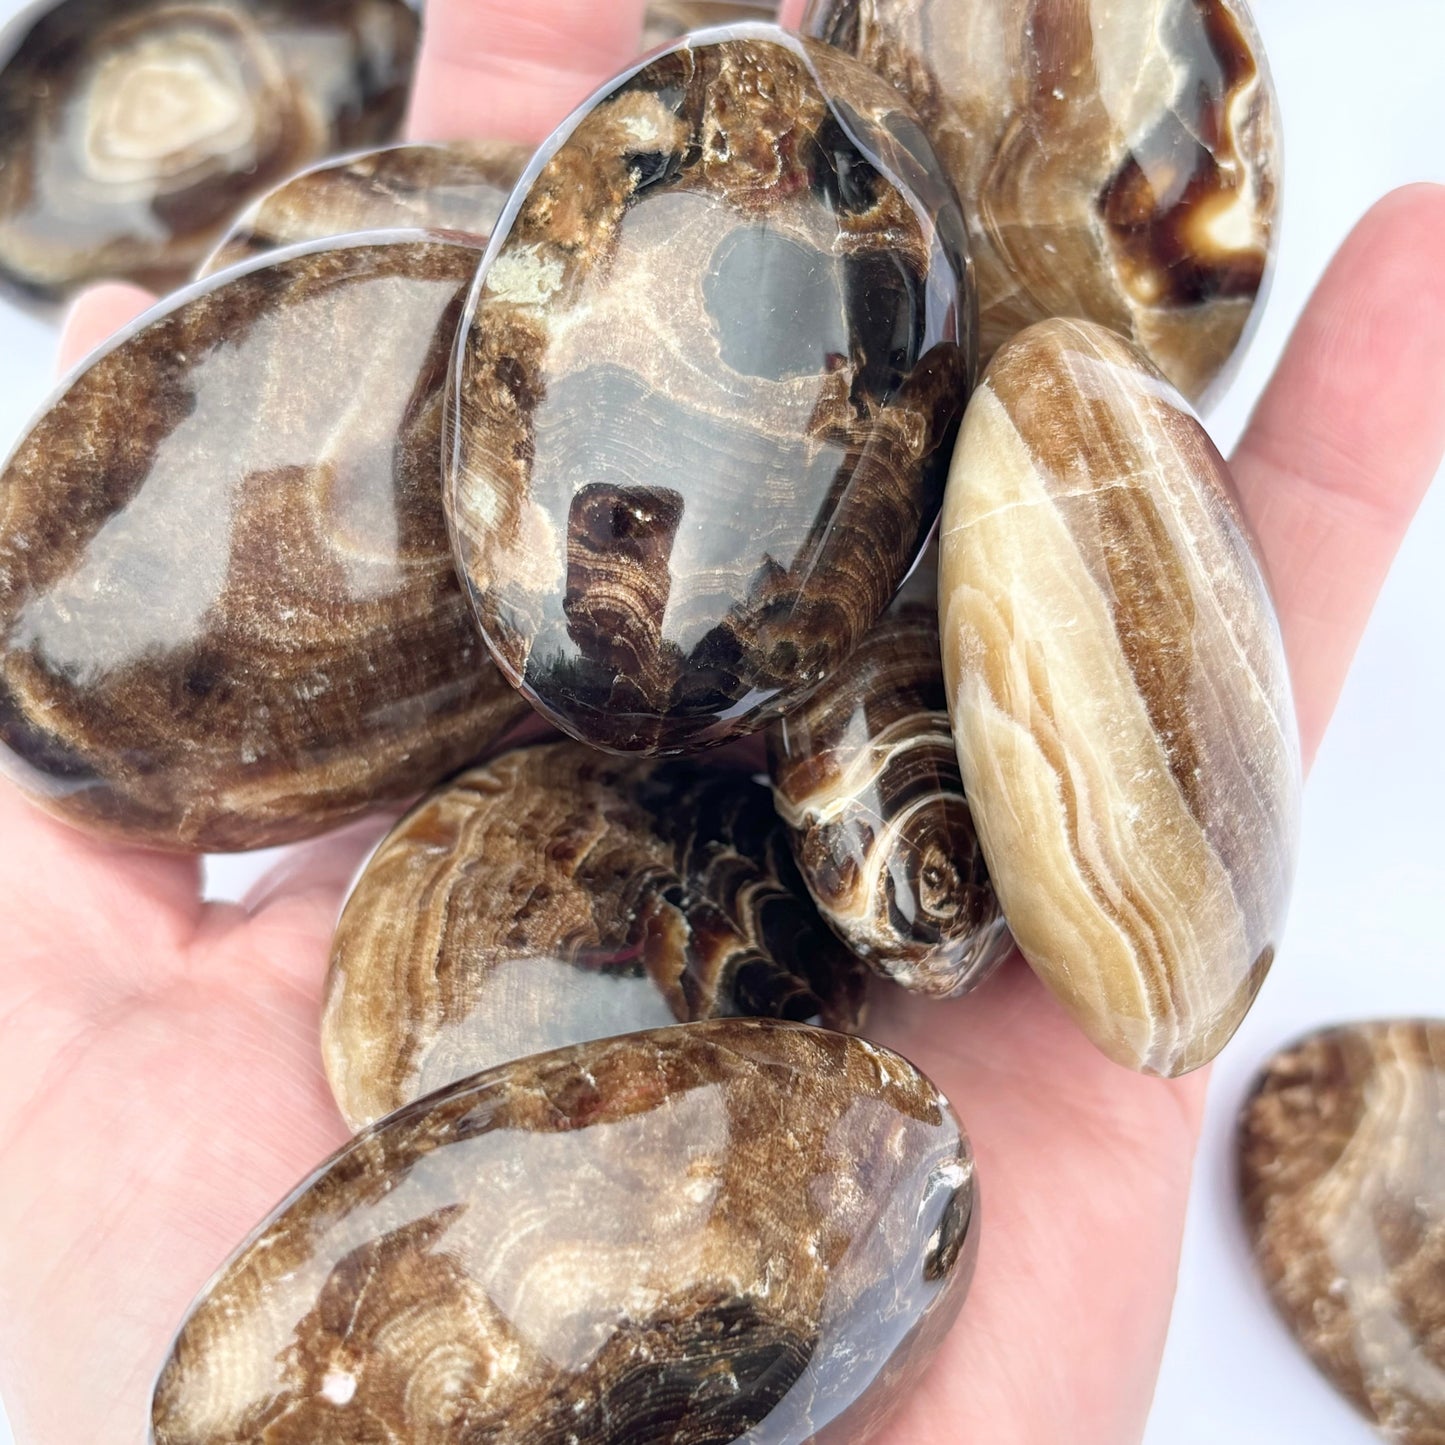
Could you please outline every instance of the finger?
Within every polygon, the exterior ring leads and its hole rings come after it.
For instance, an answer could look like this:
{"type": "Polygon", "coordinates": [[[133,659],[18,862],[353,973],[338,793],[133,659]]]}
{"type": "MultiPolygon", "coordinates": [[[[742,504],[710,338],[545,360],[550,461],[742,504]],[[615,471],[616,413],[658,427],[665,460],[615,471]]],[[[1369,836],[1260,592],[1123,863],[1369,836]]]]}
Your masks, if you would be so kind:
{"type": "Polygon", "coordinates": [[[67,373],[87,355],[105,342],[114,334],[155,304],[156,296],[138,287],[121,283],[107,283],[88,289],[79,296],[68,314],[60,340],[58,368],[62,374],[67,373]]]}
{"type": "Polygon", "coordinates": [[[5,1017],[5,992],[18,988],[22,994],[50,986],[79,989],[88,996],[75,1000],[89,1012],[154,984],[153,960],[174,956],[193,937],[203,912],[200,861],[96,839],[44,814],[7,783],[0,784],[0,898],[7,900],[5,949],[0,956],[0,1017],[5,1017]],[[80,967],[84,961],[104,962],[103,974],[80,967]],[[105,997],[89,995],[95,984],[104,983],[105,997]]]}
{"type": "Polygon", "coordinates": [[[603,82],[624,67],[639,52],[644,0],[535,0],[433,0],[427,7],[422,49],[413,96],[409,132],[415,140],[494,138],[537,143],[603,82]]]}
{"type": "Polygon", "coordinates": [[[319,1000],[326,973],[325,965],[342,903],[354,878],[378,843],[397,821],[397,809],[370,816],[328,835],[293,848],[253,886],[237,910],[214,910],[206,925],[215,936],[242,921],[246,926],[248,968],[255,968],[254,958],[262,958],[268,971],[302,995],[319,1000]]]}
{"type": "Polygon", "coordinates": [[[365,860],[400,815],[396,809],[364,818],[324,837],[291,849],[247,892],[242,904],[245,911],[254,916],[273,908],[281,901],[322,895],[332,909],[365,860]]]}
{"type": "Polygon", "coordinates": [[[1445,186],[1419,185],[1391,194],[1372,209],[1348,239],[1318,287],[1236,454],[1234,469],[1246,511],[1256,526],[1274,582],[1297,698],[1305,757],[1314,757],[1385,577],[1445,449],[1445,186]]]}

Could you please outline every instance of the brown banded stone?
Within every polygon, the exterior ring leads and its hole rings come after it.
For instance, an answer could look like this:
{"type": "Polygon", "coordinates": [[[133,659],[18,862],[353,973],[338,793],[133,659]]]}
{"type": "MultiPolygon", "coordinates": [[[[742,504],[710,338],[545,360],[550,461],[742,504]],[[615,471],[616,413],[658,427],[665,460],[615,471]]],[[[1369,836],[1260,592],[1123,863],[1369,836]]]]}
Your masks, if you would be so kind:
{"type": "Polygon", "coordinates": [[[455,578],[438,491],[444,383],[454,334],[478,253],[473,247],[394,232],[331,248],[283,252],[269,265],[216,278],[168,301],[87,361],[30,429],[0,474],[0,768],[52,814],[106,835],[169,849],[224,851],[264,846],[318,833],[380,802],[408,798],[479,754],[527,711],[486,657],[455,578]]]}
{"type": "Polygon", "coordinates": [[[861,1021],[866,972],[827,930],[808,900],[766,788],[732,768],[617,758],[568,742],[513,751],[463,775],[418,806],[383,843],[357,882],[335,937],[322,1034],[327,1071],[344,1117],[356,1129],[438,1088],[510,1060],[570,1044],[682,1021],[744,1014],[783,1017],[850,1031],[861,1021]]]}
{"type": "Polygon", "coordinates": [[[1243,1110],[1239,1134],[1240,1180],[1244,1217],[1259,1268],[1279,1312],[1321,1370],[1390,1439],[1409,1445],[1445,1445],[1445,1021],[1385,1021],[1330,1029],[1307,1037],[1270,1060],[1243,1110]]]}
{"type": "Polygon", "coordinates": [[[484,246],[532,152],[529,147],[505,142],[460,142],[449,144],[412,144],[387,147],[324,162],[291,178],[257,200],[240,215],[197,273],[204,277],[284,246],[361,232],[407,228],[462,234],[484,246]]]}
{"type": "Polygon", "coordinates": [[[1101,326],[1058,320],[1032,327],[1000,351],[970,404],[944,507],[940,595],[945,675],[963,779],[996,891],[1022,952],[1103,1050],[1125,1065],[1170,1076],[1209,1061],[1235,1032],[1264,978],[1279,943],[1297,856],[1301,761],[1288,670],[1271,593],[1226,465],[1189,407],[1139,351],[1101,326]]]}
{"type": "Polygon", "coordinates": [[[937,561],[931,552],[872,631],[825,686],[769,734],[770,771],[778,810],[791,831],[799,869],[824,917],[854,952],[880,973],[913,990],[942,997],[960,995],[983,981],[1008,954],[1013,943],[990,883],[962,783],[947,708],[939,633],[937,561]]]}
{"type": "Polygon", "coordinates": [[[493,656],[545,716],[584,742],[619,751],[678,753],[760,729],[824,683],[886,607],[920,552],[936,513],[950,449],[972,374],[972,307],[961,219],[926,140],[895,91],[832,48],[748,24],[651,57],[564,125],[527,173],[494,239],[459,349],[455,449],[448,454],[447,502],[460,562],[493,656]]]}
{"type": "Polygon", "coordinates": [[[774,21],[779,8],[776,0],[650,0],[644,20],[643,49],[648,50],[675,40],[690,32],[738,22],[774,21]]]}
{"type": "Polygon", "coordinates": [[[1281,160],[1277,102],[1261,43],[1245,0],[812,0],[803,31],[833,42],[895,83],[913,104],[958,187],[977,264],[983,361],[1023,327],[1050,317],[1075,316],[1105,324],[1138,344],[1173,383],[1196,403],[1219,388],[1246,335],[1276,250],[1281,160]]]}
{"type": "Polygon", "coordinates": [[[685,1025],[517,1061],[423,1100],[362,1135],[301,1186],[224,1267],[185,1321],[157,1383],[151,1415],[154,1445],[312,1445],[323,1440],[540,1445],[717,1445],[732,1440],[863,1445],[915,1384],[962,1304],[976,1258],[978,1219],[972,1153],[946,1100],[902,1058],[841,1035],[775,1021],[727,1020],[685,1025]]]}
{"type": "Polygon", "coordinates": [[[5,60],[0,76],[0,283],[30,302],[53,304],[93,281],[119,277],[162,293],[184,283],[242,203],[325,154],[388,140],[403,116],[418,39],[418,19],[405,0],[63,0],[24,13],[0,41],[5,60]]]}

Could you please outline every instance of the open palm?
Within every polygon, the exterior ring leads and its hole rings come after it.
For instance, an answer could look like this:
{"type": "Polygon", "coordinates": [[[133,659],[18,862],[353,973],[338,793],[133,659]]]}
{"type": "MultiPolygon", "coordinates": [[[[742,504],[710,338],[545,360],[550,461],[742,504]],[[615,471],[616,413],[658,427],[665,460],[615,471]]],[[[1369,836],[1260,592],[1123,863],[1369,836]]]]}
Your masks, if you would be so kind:
{"type": "MultiPolygon", "coordinates": [[[[189,1299],[267,1209],[346,1137],[320,1071],[317,1031],[328,943],[344,887],[381,824],[365,824],[298,851],[241,906],[202,904],[198,864],[95,843],[36,813],[0,787],[0,1383],[21,1445],[130,1445],[142,1435],[153,1374],[189,1299]]],[[[985,1242],[974,1294],[942,1357],[888,1434],[885,1444],[1120,1445],[1140,1438],[1164,1340],[1204,1090],[1200,1077],[1171,1085],[1130,1075],[1100,1057],[1017,964],[970,1000],[950,1006],[891,994],[880,999],[872,1034],[916,1060],[954,1100],[976,1143],[985,1198],[985,1242]]],[[[1445,189],[1421,186],[1387,199],[1359,227],[1321,287],[1237,457],[1237,475],[1277,584],[1308,756],[1318,744],[1377,590],[1445,445],[1445,189]]],[[[423,137],[489,134],[535,139],[636,50],[642,0],[432,0],[413,128],[423,137]]],[[[95,340],[135,299],[118,291],[92,302],[76,329],[95,340]]]]}

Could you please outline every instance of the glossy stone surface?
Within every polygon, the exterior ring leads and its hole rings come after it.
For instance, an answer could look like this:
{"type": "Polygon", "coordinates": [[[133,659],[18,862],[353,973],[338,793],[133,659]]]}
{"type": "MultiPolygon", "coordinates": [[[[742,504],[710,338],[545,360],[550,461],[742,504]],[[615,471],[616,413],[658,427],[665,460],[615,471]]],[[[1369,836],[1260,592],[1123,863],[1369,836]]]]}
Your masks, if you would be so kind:
{"type": "Polygon", "coordinates": [[[1445,1443],[1445,1021],[1381,1021],[1333,1029],[1310,1036],[1271,1059],[1243,1111],[1239,1140],[1243,1214],[1259,1266],[1278,1310],[1321,1369],[1390,1439],[1412,1445],[1445,1443]]]}
{"type": "Polygon", "coordinates": [[[775,0],[651,0],[644,19],[643,46],[645,50],[674,41],[689,32],[737,22],[760,21],[774,21],[779,7],[775,0]]]}
{"type": "Polygon", "coordinates": [[[1246,334],[1276,248],[1281,160],[1277,103],[1260,40],[1244,0],[812,0],[803,30],[836,43],[895,82],[912,101],[952,175],[968,221],[978,273],[983,360],[1029,323],[1063,315],[1095,320],[1136,341],[1179,389],[1198,403],[1223,376],[1246,334]]]}
{"type": "Polygon", "coordinates": [[[937,567],[932,552],[872,631],[829,683],[769,734],[769,765],[778,812],[790,828],[800,870],[824,917],[853,950],[880,973],[915,991],[946,997],[965,992],[989,975],[1013,944],[991,886],[964,791],[947,711],[939,633],[937,567]]]}
{"type": "Polygon", "coordinates": [[[1269,969],[1283,926],[1297,852],[1301,761],[1287,667],[1272,598],[1225,463],[1186,404],[1133,347],[1099,326],[1061,320],[1033,327],[1000,352],[972,400],[951,476],[942,525],[941,610],[945,673],[963,777],[995,888],[1024,955],[1103,1050],[1127,1066],[1173,1076],[1207,1063],[1233,1034],[1269,969]]]}
{"type": "Polygon", "coordinates": [[[945,1099],[903,1059],[841,1035],[775,1022],[727,1020],[688,1025],[519,1061],[420,1102],[360,1137],[305,1183],[220,1272],[185,1322],[156,1387],[152,1416],[154,1445],[310,1445],[323,1440],[553,1445],[718,1445],[731,1441],[863,1445],[918,1378],[962,1304],[978,1246],[972,1154],[945,1099]]]}
{"type": "Polygon", "coordinates": [[[566,123],[529,171],[495,238],[458,354],[456,450],[449,458],[448,513],[484,634],[502,669],[548,718],[583,741],[618,751],[673,752],[710,745],[764,726],[823,683],[881,614],[920,552],[939,505],[946,464],[971,377],[971,320],[962,226],[927,145],[895,91],[837,52],[766,26],[739,26],[647,61],[566,123]]]}
{"type": "Polygon", "coordinates": [[[368,864],[347,905],[334,941],[322,1050],[338,1104],[356,1129],[426,1094],[497,1064],[562,1046],[683,1021],[740,1014],[786,1017],[850,1032],[860,1021],[866,976],[860,964],[830,935],[808,901],[766,789],[740,771],[696,764],[615,758],[570,742],[513,751],[457,779],[427,800],[397,827],[368,864]]]}
{"type": "Polygon", "coordinates": [[[281,253],[274,263],[181,293],[85,364],[32,427],[0,473],[0,768],[53,814],[98,832],[165,848],[220,851],[269,845],[319,832],[381,801],[407,798],[475,756],[527,711],[484,654],[453,571],[439,498],[442,393],[450,347],[478,254],[472,247],[394,235],[336,249],[281,253]]]}
{"type": "Polygon", "coordinates": [[[0,40],[0,281],[22,299],[56,303],[94,280],[123,277],[161,293],[184,283],[246,200],[327,153],[386,141],[402,120],[418,36],[418,18],[403,0],[64,0],[26,12],[0,40]]]}
{"type": "Polygon", "coordinates": [[[329,161],[290,178],[244,210],[198,272],[203,277],[284,246],[361,232],[405,228],[463,233],[484,246],[532,152],[528,147],[504,142],[472,142],[443,145],[419,144],[392,146],[329,161]]]}

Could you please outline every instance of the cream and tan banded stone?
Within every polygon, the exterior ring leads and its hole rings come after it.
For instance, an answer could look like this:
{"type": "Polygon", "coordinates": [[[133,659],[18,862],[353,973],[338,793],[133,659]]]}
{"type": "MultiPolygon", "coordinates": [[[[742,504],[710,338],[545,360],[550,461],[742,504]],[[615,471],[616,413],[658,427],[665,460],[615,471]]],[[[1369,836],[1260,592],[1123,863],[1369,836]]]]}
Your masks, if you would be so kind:
{"type": "Polygon", "coordinates": [[[968,411],[944,506],[940,600],[945,672],[964,782],[995,888],[1024,955],[1099,1046],[1121,1064],[1160,1075],[1180,1075],[1212,1059],[1236,1030],[1272,962],[1283,925],[1297,852],[1300,758],[1287,666],[1269,587],[1225,464],[1187,404],[1136,349],[1101,326],[1056,320],[1033,327],[1000,351],[968,411]]]}

